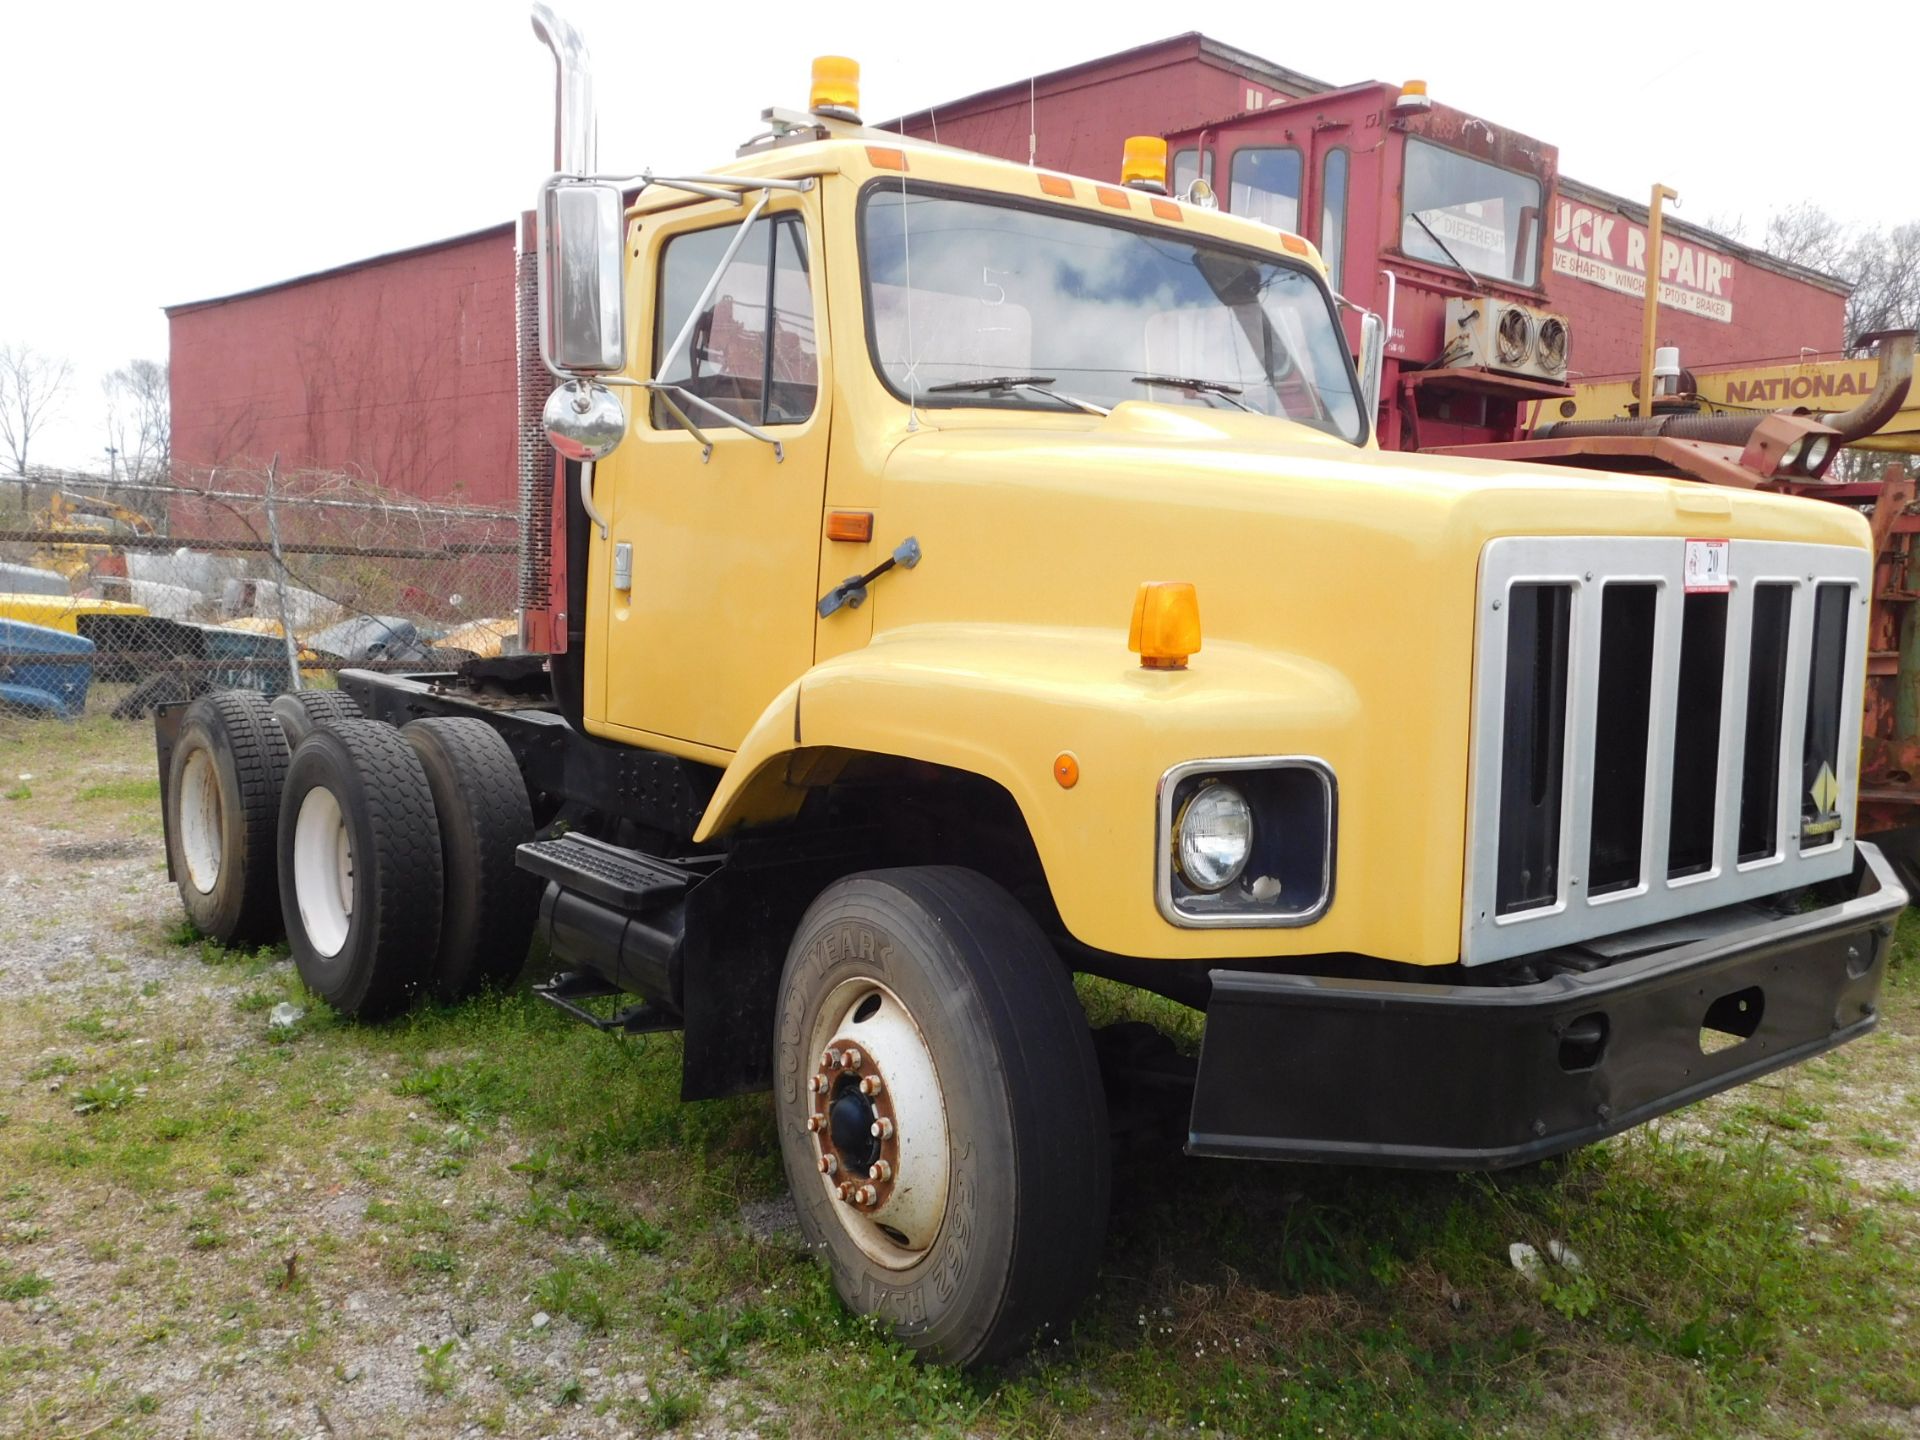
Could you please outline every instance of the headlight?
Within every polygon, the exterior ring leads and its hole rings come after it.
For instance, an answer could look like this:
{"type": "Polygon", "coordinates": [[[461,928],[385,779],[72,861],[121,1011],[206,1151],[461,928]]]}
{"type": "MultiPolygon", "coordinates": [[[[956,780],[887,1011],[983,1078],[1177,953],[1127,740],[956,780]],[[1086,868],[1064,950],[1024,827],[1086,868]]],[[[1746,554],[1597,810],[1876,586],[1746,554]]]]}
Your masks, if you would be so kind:
{"type": "Polygon", "coordinates": [[[1832,448],[1832,440],[1831,436],[1819,435],[1811,438],[1807,445],[1803,469],[1810,473],[1817,473],[1821,468],[1832,448]]]}
{"type": "Polygon", "coordinates": [[[1779,469],[1787,469],[1792,468],[1796,465],[1805,443],[1804,436],[1794,440],[1782,454],[1779,464],[1779,469]]]}
{"type": "Polygon", "coordinates": [[[1175,825],[1175,854],[1181,876],[1194,888],[1208,892],[1217,892],[1236,880],[1245,868],[1252,849],[1253,827],[1251,810],[1241,792],[1222,782],[1201,787],[1183,807],[1175,825]]]}

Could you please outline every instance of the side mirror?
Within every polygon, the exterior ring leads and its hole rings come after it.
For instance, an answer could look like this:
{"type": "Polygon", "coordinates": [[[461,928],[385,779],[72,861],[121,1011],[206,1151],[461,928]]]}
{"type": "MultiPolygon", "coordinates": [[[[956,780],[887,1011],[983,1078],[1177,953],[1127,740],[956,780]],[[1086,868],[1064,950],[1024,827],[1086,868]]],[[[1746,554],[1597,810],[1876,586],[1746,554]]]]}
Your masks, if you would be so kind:
{"type": "Polygon", "coordinates": [[[1365,310],[1362,314],[1359,376],[1366,421],[1369,433],[1376,431],[1382,391],[1386,337],[1386,322],[1379,314],[1365,310]]]}
{"type": "Polygon", "coordinates": [[[541,342],[543,358],[552,370],[573,374],[617,373],[625,365],[625,316],[621,258],[624,244],[624,200],[618,185],[571,180],[557,175],[541,192],[539,212],[541,342]]]}

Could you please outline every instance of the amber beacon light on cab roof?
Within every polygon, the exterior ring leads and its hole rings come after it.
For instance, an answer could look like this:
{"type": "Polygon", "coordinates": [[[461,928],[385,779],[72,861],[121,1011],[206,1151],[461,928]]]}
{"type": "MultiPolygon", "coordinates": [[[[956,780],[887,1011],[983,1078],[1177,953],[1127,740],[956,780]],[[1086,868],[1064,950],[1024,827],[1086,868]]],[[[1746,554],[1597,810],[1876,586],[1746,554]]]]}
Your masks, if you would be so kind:
{"type": "Polygon", "coordinates": [[[1100,1261],[1112,1133],[1140,1122],[1138,1069],[1174,1088],[1191,1154],[1490,1169],[1567,1151],[1870,1030],[1902,888],[1854,827],[1871,558],[1866,522],[1843,507],[1650,475],[1382,450],[1376,435],[1384,325],[1339,299],[1317,247],[1170,180],[1164,143],[1129,142],[1112,181],[990,158],[861,126],[857,65],[821,59],[806,111],[767,110],[764,133],[710,171],[602,173],[586,47],[569,25],[534,9],[557,66],[556,169],[538,191],[539,250],[521,333],[553,450],[528,472],[525,652],[440,673],[346,672],[337,694],[214,692],[157,720],[170,870],[196,926],[236,944],[286,934],[303,980],[340,1012],[369,1020],[513,979],[537,931],[555,972],[533,989],[569,1015],[615,1034],[680,1029],[687,1100],[769,1088],[801,1225],[845,1298],[927,1355],[965,1364],[1007,1354],[1070,1317],[1100,1261]],[[1205,1011],[1198,1057],[1087,1026],[1076,971],[1151,991],[1205,1011]]]}

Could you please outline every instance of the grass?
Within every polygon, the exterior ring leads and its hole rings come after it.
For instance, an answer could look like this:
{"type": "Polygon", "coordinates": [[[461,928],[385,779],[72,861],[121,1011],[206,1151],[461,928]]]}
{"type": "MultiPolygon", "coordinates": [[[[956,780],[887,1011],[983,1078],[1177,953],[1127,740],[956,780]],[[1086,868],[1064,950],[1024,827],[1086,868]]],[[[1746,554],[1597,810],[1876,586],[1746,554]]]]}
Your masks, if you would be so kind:
{"type": "MultiPolygon", "coordinates": [[[[756,1238],[741,1211],[781,1195],[785,1185],[765,1097],[681,1104],[676,1036],[612,1040],[569,1022],[522,990],[367,1028],[341,1023],[300,987],[281,951],[228,952],[180,929],[171,910],[140,902],[139,947],[168,960],[158,979],[85,972],[64,991],[27,990],[0,1013],[0,1433],[189,1433],[200,1396],[182,1391],[181,1372],[274,1409],[283,1393],[322,1403],[341,1433],[683,1430],[699,1425],[797,1437],[929,1434],[1085,1436],[1182,1430],[1284,1436],[1882,1435],[1920,1403],[1920,1356],[1908,1319],[1920,1308],[1920,1204],[1911,1170],[1920,1123],[1920,921],[1903,918],[1881,1030],[1846,1049],[1561,1161],[1493,1177],[1245,1165],[1150,1153],[1121,1161],[1099,1288],[1071,1327],[1017,1362],[971,1375],[920,1364],[843,1306],[794,1235],[756,1238]],[[1508,1260],[1513,1242],[1577,1254],[1528,1281],[1508,1260]],[[284,999],[307,1012],[291,1031],[269,1032],[265,1012],[284,999]],[[372,1394],[410,1396],[406,1416],[351,1410],[372,1394]],[[378,1312],[355,1329],[348,1296],[378,1312]]],[[[1199,1037],[1192,1012],[1085,981],[1081,999],[1097,1020],[1146,1019],[1189,1049],[1199,1037]]],[[[22,765],[50,797],[117,783],[99,771],[144,758],[137,737],[84,765],[37,753],[22,765]]]]}

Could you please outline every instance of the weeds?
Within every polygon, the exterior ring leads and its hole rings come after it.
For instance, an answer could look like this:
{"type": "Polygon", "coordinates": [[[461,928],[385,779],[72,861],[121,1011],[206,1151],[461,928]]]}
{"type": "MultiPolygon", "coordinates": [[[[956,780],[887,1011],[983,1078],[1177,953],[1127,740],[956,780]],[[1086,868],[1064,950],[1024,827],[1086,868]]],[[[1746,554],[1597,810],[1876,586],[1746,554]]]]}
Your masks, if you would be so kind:
{"type": "Polygon", "coordinates": [[[454,1385],[453,1358],[459,1342],[454,1338],[450,1338],[437,1346],[422,1344],[416,1346],[416,1353],[420,1356],[423,1387],[429,1395],[444,1398],[451,1393],[454,1385]]]}

